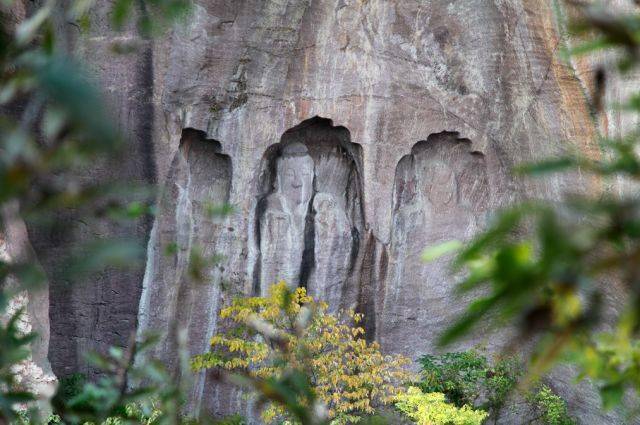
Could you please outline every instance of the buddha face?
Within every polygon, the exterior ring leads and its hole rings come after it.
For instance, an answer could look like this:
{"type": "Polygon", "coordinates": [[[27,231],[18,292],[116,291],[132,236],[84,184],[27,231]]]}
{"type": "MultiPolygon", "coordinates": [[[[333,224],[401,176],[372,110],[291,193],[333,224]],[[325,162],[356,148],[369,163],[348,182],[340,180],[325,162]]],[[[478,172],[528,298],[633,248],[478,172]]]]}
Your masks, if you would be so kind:
{"type": "Polygon", "coordinates": [[[445,164],[438,162],[436,162],[428,168],[426,176],[429,181],[428,197],[431,203],[437,207],[449,206],[455,198],[456,188],[455,174],[451,168],[445,164]]]}
{"type": "Polygon", "coordinates": [[[277,191],[290,201],[292,205],[297,206],[308,203],[311,199],[313,186],[314,164],[312,158],[308,155],[303,155],[299,156],[285,156],[278,159],[277,166],[277,191]]]}

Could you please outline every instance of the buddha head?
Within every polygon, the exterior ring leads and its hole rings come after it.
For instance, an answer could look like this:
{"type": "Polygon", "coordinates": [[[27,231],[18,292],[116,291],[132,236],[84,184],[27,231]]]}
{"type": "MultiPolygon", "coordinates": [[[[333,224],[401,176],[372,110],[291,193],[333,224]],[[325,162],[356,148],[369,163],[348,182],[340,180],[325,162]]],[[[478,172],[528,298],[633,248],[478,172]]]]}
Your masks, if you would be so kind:
{"type": "Polygon", "coordinates": [[[300,143],[293,143],[284,147],[282,154],[277,160],[276,166],[277,170],[276,187],[276,191],[280,194],[293,206],[307,205],[310,200],[313,192],[314,162],[308,152],[306,146],[300,143]]]}

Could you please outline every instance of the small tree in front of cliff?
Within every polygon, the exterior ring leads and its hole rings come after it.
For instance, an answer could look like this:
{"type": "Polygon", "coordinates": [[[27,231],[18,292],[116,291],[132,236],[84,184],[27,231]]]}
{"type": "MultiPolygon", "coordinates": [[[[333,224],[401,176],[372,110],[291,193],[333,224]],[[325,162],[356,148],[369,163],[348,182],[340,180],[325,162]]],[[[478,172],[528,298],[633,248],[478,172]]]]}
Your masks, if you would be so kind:
{"type": "MultiPolygon", "coordinates": [[[[292,370],[302,371],[308,377],[313,395],[326,406],[332,424],[356,423],[362,416],[373,413],[376,406],[391,403],[401,390],[399,385],[412,378],[405,368],[409,360],[401,356],[386,356],[381,353],[377,343],[367,343],[363,337],[364,329],[358,325],[363,316],[349,311],[343,320],[327,312],[327,304],[313,300],[302,287],[291,292],[283,281],[271,287],[268,297],[238,298],[220,313],[220,318],[231,322],[228,331],[214,336],[211,340],[211,352],[193,357],[192,366],[194,370],[218,368],[262,380],[281,377],[292,370]]],[[[271,403],[262,411],[265,422],[288,418],[289,413],[278,404],[271,403]]],[[[313,408],[311,399],[298,399],[298,403],[309,408],[313,408]]]]}

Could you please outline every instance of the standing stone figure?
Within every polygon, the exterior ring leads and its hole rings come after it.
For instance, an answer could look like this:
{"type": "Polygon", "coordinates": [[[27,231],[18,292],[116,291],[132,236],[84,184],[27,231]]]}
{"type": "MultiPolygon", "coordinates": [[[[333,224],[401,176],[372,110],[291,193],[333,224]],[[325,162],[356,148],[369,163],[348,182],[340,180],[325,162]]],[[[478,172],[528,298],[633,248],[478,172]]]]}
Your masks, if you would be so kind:
{"type": "Polygon", "coordinates": [[[313,191],[314,163],[305,146],[300,143],[292,143],[284,147],[281,156],[276,159],[276,170],[275,187],[273,192],[267,196],[264,211],[259,223],[261,261],[260,268],[260,294],[265,295],[271,285],[284,279],[291,288],[298,287],[305,245],[305,232],[306,220],[313,191]]]}
{"type": "Polygon", "coordinates": [[[419,164],[414,155],[408,155],[401,159],[396,174],[394,203],[393,207],[391,242],[389,250],[389,273],[385,291],[383,311],[387,317],[380,325],[386,331],[380,335],[380,342],[389,346],[408,339],[399,338],[407,333],[413,332],[412,326],[407,326],[408,321],[414,322],[421,313],[415,310],[425,307],[417,294],[423,282],[415,273],[424,267],[419,255],[424,247],[423,242],[424,230],[426,226],[425,213],[425,198],[421,189],[423,182],[416,168],[419,164]],[[386,334],[391,336],[387,341],[386,334]]]}
{"type": "Polygon", "coordinates": [[[313,203],[313,210],[315,214],[314,227],[314,267],[307,286],[309,292],[315,299],[328,302],[330,312],[335,312],[341,307],[354,307],[349,305],[343,305],[344,295],[350,273],[353,246],[352,221],[348,216],[347,194],[351,170],[351,161],[337,149],[321,154],[316,167],[316,183],[317,191],[313,203]]]}
{"type": "Polygon", "coordinates": [[[412,154],[404,157],[399,163],[396,175],[396,197],[394,205],[389,261],[389,270],[384,297],[379,333],[381,344],[384,349],[416,356],[431,352],[435,349],[435,338],[415,340],[412,335],[414,326],[421,326],[445,330],[453,317],[460,313],[466,304],[464,299],[454,303],[453,283],[450,276],[450,257],[444,256],[425,264],[421,257],[424,249],[452,240],[466,241],[476,233],[481,225],[488,196],[486,169],[483,157],[470,151],[470,141],[459,139],[455,133],[439,133],[413,147],[412,154]]]}
{"type": "MultiPolygon", "coordinates": [[[[208,260],[223,250],[224,243],[227,238],[225,220],[212,217],[209,212],[210,206],[225,205],[229,200],[232,168],[230,158],[222,153],[220,143],[206,138],[206,133],[190,130],[185,130],[178,150],[170,167],[160,200],[158,211],[148,245],[148,255],[138,318],[138,337],[141,341],[147,333],[158,333],[160,337],[157,345],[136,360],[141,365],[150,357],[162,361],[172,373],[178,373],[180,357],[177,340],[185,336],[189,356],[208,351],[210,338],[216,331],[223,263],[214,264],[208,260]],[[191,262],[196,254],[206,261],[198,269],[198,278],[194,276],[191,262]]],[[[206,376],[200,372],[194,378],[189,399],[189,407],[195,409],[199,404],[206,376]]]]}

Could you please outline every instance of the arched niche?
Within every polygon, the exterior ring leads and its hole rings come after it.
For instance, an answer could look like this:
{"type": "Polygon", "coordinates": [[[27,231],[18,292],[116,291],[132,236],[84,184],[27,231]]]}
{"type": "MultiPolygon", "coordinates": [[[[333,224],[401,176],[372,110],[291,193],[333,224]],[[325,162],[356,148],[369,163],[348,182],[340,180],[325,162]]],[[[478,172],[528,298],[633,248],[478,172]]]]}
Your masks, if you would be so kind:
{"type": "MultiPolygon", "coordinates": [[[[232,171],[231,158],[221,152],[220,142],[206,138],[206,133],[189,128],[183,130],[179,148],[174,157],[160,194],[156,218],[148,246],[147,262],[139,311],[139,336],[149,332],[157,332],[162,338],[151,355],[166,364],[172,372],[178,370],[178,349],[176,332],[184,330],[187,334],[189,354],[198,354],[208,350],[208,342],[215,331],[217,311],[220,293],[221,266],[209,260],[224,250],[223,243],[226,227],[223,220],[211,214],[212,208],[229,202],[232,171]],[[190,263],[196,254],[203,259],[197,279],[190,263]]],[[[203,376],[198,376],[195,388],[202,385],[203,376]]]]}
{"type": "Polygon", "coordinates": [[[383,303],[377,330],[383,348],[410,355],[420,355],[434,350],[435,330],[444,329],[465,304],[454,302],[453,288],[456,284],[449,271],[449,258],[442,258],[426,264],[422,259],[422,253],[427,247],[451,240],[468,240],[482,227],[489,198],[489,190],[485,160],[483,155],[472,150],[471,142],[454,132],[440,132],[414,144],[410,154],[404,156],[398,163],[395,174],[388,270],[385,286],[383,303]]]}
{"type": "Polygon", "coordinates": [[[304,286],[315,298],[327,301],[332,309],[354,306],[357,293],[354,282],[354,275],[363,232],[363,201],[361,177],[362,148],[350,140],[350,133],[346,128],[332,125],[331,120],[315,117],[285,132],[280,142],[268,148],[263,157],[259,185],[259,200],[257,204],[255,241],[258,253],[254,276],[254,293],[265,294],[269,286],[281,280],[286,281],[291,287],[304,286]]]}

